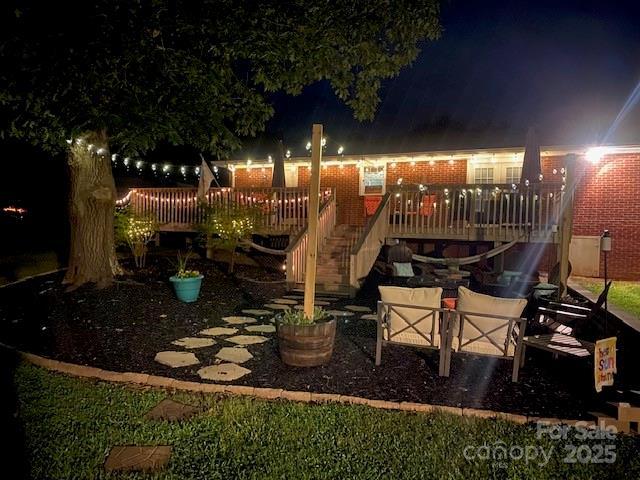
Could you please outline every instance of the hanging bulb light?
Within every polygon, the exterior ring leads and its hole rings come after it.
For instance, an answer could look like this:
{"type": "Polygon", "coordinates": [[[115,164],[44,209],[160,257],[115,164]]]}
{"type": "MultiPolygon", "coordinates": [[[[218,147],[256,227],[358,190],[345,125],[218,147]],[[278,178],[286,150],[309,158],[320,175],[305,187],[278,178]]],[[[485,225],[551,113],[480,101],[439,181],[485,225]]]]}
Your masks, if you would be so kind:
{"type": "Polygon", "coordinates": [[[337,151],[338,155],[342,155],[344,151],[344,147],[343,146],[339,146],[338,150],[337,151]]]}
{"type": "Polygon", "coordinates": [[[309,141],[306,143],[306,147],[305,147],[307,151],[310,151],[312,147],[312,145],[310,141],[309,141]]]}
{"type": "Polygon", "coordinates": [[[290,150],[286,150],[285,156],[288,160],[291,156],[291,152],[290,150]]]}

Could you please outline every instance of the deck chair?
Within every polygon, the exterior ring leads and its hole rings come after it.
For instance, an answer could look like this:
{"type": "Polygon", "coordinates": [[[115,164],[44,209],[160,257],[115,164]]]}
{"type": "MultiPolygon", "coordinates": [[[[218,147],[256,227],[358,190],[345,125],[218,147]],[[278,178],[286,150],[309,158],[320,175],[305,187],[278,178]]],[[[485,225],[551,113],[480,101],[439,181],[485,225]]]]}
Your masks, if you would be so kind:
{"type": "Polygon", "coordinates": [[[381,298],[377,306],[377,320],[376,365],[381,365],[382,351],[383,345],[392,344],[423,348],[440,350],[439,369],[440,376],[444,375],[443,349],[440,347],[444,344],[441,334],[441,324],[448,311],[441,308],[442,288],[411,288],[392,286],[379,286],[381,298]]]}
{"type": "MultiPolygon", "coordinates": [[[[592,308],[565,303],[550,301],[538,307],[536,318],[538,324],[547,328],[552,332],[572,336],[579,335],[588,328],[588,323],[605,303],[612,282],[610,280],[598,297],[592,308]]],[[[594,324],[593,327],[598,329],[598,325],[594,324]]]]}
{"type": "Polygon", "coordinates": [[[474,292],[464,287],[459,287],[456,310],[447,318],[449,323],[445,327],[446,331],[444,335],[446,339],[445,352],[445,376],[448,376],[452,352],[484,355],[513,360],[512,381],[517,383],[520,364],[520,357],[527,319],[520,317],[527,304],[527,299],[494,297],[474,292]]]}

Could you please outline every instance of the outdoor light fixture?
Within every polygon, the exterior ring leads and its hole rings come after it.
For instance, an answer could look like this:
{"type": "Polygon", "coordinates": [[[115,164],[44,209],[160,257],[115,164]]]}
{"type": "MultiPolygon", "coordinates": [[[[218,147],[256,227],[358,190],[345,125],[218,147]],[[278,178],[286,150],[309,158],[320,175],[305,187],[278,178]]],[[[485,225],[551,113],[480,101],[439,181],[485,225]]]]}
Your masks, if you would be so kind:
{"type": "Polygon", "coordinates": [[[587,150],[585,156],[588,161],[593,164],[599,163],[604,155],[610,153],[610,148],[602,146],[592,147],[587,150]]]}

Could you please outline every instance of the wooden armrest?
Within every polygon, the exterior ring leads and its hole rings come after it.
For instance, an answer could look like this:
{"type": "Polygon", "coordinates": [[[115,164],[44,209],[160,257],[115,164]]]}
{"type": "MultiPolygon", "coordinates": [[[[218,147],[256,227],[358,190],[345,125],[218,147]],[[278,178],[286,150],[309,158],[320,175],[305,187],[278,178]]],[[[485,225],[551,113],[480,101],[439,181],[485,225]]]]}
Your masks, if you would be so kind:
{"type": "Polygon", "coordinates": [[[549,313],[562,316],[580,319],[585,319],[588,317],[587,315],[570,312],[566,311],[549,309],[545,307],[539,307],[537,312],[549,313]]]}

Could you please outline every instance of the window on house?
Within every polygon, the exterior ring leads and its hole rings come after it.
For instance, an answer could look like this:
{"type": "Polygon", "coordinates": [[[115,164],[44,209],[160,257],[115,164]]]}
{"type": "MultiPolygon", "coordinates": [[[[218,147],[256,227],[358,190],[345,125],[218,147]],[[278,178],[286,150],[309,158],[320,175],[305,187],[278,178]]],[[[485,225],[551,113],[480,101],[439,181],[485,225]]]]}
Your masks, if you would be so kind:
{"type": "Polygon", "coordinates": [[[360,195],[381,195],[385,193],[385,165],[378,166],[372,165],[365,165],[361,167],[360,173],[361,177],[360,186],[360,195]]]}
{"type": "Polygon", "coordinates": [[[522,167],[507,167],[506,169],[506,173],[505,180],[507,184],[518,184],[520,181],[522,169],[522,167]]]}
{"type": "Polygon", "coordinates": [[[482,167],[478,168],[475,168],[474,182],[478,184],[489,184],[494,183],[494,169],[491,167],[482,167]]]}

